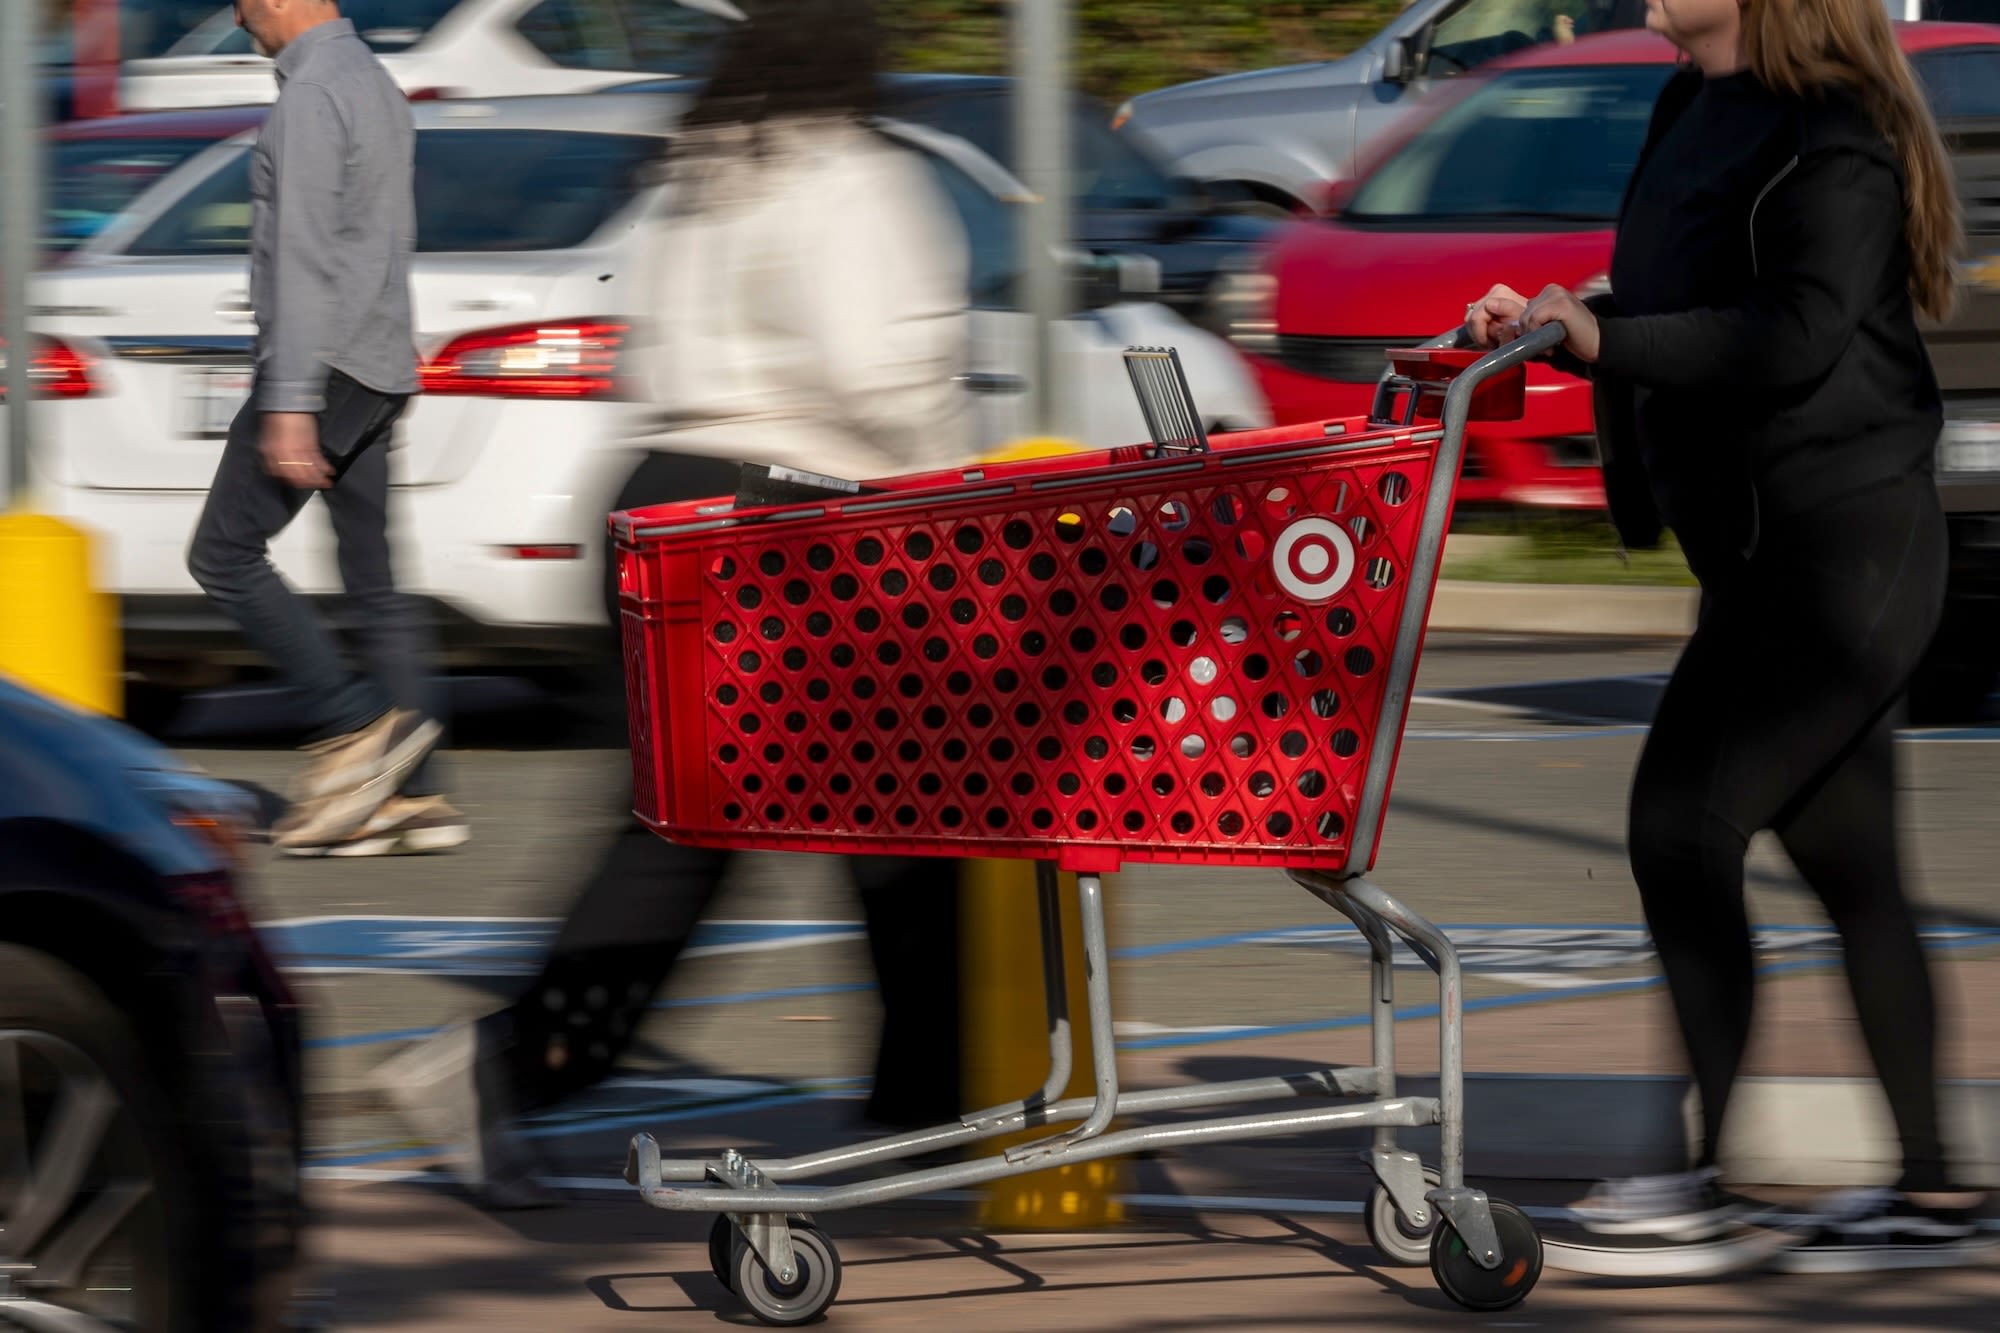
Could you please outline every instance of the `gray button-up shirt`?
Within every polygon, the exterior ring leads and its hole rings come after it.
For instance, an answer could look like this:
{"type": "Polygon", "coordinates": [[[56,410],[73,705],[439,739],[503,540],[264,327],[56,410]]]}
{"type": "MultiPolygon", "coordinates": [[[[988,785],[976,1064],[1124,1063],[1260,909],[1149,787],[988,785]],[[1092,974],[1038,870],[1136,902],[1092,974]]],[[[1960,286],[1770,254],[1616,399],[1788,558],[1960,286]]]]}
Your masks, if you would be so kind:
{"type": "Polygon", "coordinates": [[[323,407],[327,372],[334,369],[383,394],[410,394],[418,388],[408,276],[414,237],[413,168],[414,132],[409,102],[346,18],[314,26],[285,46],[275,61],[280,93],[252,151],[250,289],[257,325],[256,402],[262,412],[316,412],[323,407]]]}

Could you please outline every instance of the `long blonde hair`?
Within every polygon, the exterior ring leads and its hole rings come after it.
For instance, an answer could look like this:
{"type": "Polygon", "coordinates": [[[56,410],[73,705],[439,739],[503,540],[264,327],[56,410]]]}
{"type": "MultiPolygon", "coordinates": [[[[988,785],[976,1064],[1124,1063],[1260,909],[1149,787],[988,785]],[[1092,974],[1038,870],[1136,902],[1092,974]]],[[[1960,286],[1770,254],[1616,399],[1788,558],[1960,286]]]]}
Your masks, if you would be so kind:
{"type": "Polygon", "coordinates": [[[1767,88],[1798,97],[1840,88],[1854,95],[1899,158],[1907,186],[1905,232],[1911,259],[1910,292],[1917,307],[1939,321],[1949,316],[1956,296],[1953,263],[1963,244],[1961,215],[1949,163],[1929,106],[1897,41],[1882,0],[1748,0],[1742,18],[1743,49],[1752,75],[1767,88]]]}

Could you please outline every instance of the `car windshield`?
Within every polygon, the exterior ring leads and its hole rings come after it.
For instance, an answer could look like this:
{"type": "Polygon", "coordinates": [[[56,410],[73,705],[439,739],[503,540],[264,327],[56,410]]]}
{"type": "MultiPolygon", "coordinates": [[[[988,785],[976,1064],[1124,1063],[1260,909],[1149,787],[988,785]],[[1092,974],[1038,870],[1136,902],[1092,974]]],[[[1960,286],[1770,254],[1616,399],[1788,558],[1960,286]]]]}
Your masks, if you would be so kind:
{"type": "MultiPolygon", "coordinates": [[[[584,243],[643,188],[643,168],[660,150],[660,141],[652,136],[523,129],[487,128],[419,131],[415,157],[416,248],[418,252],[518,252],[566,249],[584,243]],[[507,171],[494,172],[494,163],[507,163],[507,171]]],[[[153,220],[124,252],[138,256],[237,255],[247,253],[250,224],[249,151],[238,151],[153,220]]]]}
{"type": "MultiPolygon", "coordinates": [[[[352,22],[358,35],[375,51],[385,53],[407,50],[420,40],[462,0],[342,0],[339,14],[352,22]]],[[[242,55],[255,53],[248,33],[236,25],[231,5],[210,13],[200,24],[173,43],[166,53],[173,55],[242,55]]]]}
{"type": "Polygon", "coordinates": [[[52,145],[48,160],[48,191],[43,240],[46,249],[58,251],[71,249],[97,234],[148,186],[214,142],[213,138],[180,138],[133,136],[60,140],[52,145]]]}
{"type": "Polygon", "coordinates": [[[1348,221],[1414,225],[1496,222],[1613,223],[1643,141],[1655,100],[1672,67],[1665,65],[1522,69],[1502,75],[1446,111],[1379,166],[1360,186],[1343,216],[1348,221]]]}
{"type": "Polygon", "coordinates": [[[1920,11],[1922,19],[1932,21],[1960,22],[1993,24],[2000,23],[2000,0],[1922,0],[1920,11]]]}

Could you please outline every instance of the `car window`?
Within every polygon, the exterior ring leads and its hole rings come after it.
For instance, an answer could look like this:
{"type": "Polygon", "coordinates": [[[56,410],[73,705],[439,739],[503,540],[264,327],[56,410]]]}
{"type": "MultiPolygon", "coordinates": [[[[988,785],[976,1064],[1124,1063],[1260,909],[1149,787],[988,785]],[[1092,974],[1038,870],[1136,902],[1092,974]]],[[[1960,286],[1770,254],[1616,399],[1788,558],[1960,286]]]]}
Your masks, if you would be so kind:
{"type": "Polygon", "coordinates": [[[422,39],[463,0],[340,0],[340,15],[351,20],[358,35],[377,52],[393,52],[408,49],[422,39]]]}
{"type": "Polygon", "coordinates": [[[1422,224],[1470,219],[1612,223],[1642,144],[1654,102],[1672,67],[1662,65],[1517,71],[1498,78],[1446,112],[1386,160],[1358,188],[1344,216],[1349,220],[1422,224]]]}
{"type": "Polygon", "coordinates": [[[48,190],[43,243],[50,250],[66,250],[91,239],[145,189],[214,142],[208,138],[107,137],[56,141],[48,156],[48,190]]]}
{"type": "Polygon", "coordinates": [[[522,16],[517,25],[518,33],[555,65],[571,68],[606,70],[634,70],[634,59],[617,5],[608,0],[543,0],[522,16]]]}
{"type": "MultiPolygon", "coordinates": [[[[1102,108],[1085,98],[1072,102],[1071,137],[1073,192],[1077,207],[1088,209],[1123,210],[1140,209],[1161,210],[1174,206],[1173,192],[1167,175],[1127,141],[1111,131],[1102,108]]],[[[893,114],[967,140],[1008,169],[1017,173],[1011,98],[999,92],[967,95],[947,95],[909,102],[893,99],[893,114]]]]}
{"type": "Polygon", "coordinates": [[[418,135],[416,158],[417,251],[436,252],[556,250],[583,244],[644,188],[643,169],[659,155],[663,143],[652,136],[540,130],[431,130],[418,135]]]}
{"type": "MultiPolygon", "coordinates": [[[[650,136],[498,128],[420,131],[414,160],[418,252],[510,252],[566,249],[584,243],[643,188],[643,169],[659,151],[660,141],[650,136]],[[495,162],[508,164],[505,172],[494,171],[495,162]]],[[[248,150],[237,153],[154,220],[125,251],[140,256],[247,254],[250,217],[248,150]]]]}
{"type": "Polygon", "coordinates": [[[1016,234],[1013,211],[976,182],[962,170],[929,152],[919,154],[956,210],[966,235],[970,265],[968,303],[976,307],[1010,309],[1014,306],[1014,286],[1017,269],[1016,234]]]}
{"type": "Polygon", "coordinates": [[[126,58],[143,58],[161,55],[199,26],[217,16],[218,12],[229,12],[230,6],[220,6],[213,0],[119,0],[120,53],[126,58]]]}
{"type": "Polygon", "coordinates": [[[662,0],[626,0],[623,11],[633,70],[659,74],[690,76],[705,74],[714,65],[720,43],[734,24],[718,15],[662,0]]]}
{"type": "Polygon", "coordinates": [[[2000,23],[2000,0],[1923,0],[1919,8],[1923,20],[1978,23],[2000,23]]]}
{"type": "Polygon", "coordinates": [[[246,146],[228,155],[215,169],[173,203],[127,247],[127,254],[146,256],[187,256],[247,254],[251,211],[249,175],[250,149],[246,146]]]}
{"type": "Polygon", "coordinates": [[[1912,63],[1925,88],[1934,116],[1941,121],[1966,118],[2000,117],[2000,47],[1925,52],[1913,58],[1912,63]]]}
{"type": "MultiPolygon", "coordinates": [[[[378,54],[406,50],[422,40],[437,23],[460,4],[462,0],[343,0],[339,15],[352,21],[357,34],[378,54]]],[[[255,52],[248,33],[235,24],[233,10],[226,7],[211,14],[172,46],[170,55],[247,55],[255,52]]]]}
{"type": "Polygon", "coordinates": [[[1469,0],[1431,28],[1426,71],[1435,76],[1455,76],[1513,52],[1551,43],[1567,44],[1580,36],[1611,30],[1644,26],[1644,0],[1469,0]]]}

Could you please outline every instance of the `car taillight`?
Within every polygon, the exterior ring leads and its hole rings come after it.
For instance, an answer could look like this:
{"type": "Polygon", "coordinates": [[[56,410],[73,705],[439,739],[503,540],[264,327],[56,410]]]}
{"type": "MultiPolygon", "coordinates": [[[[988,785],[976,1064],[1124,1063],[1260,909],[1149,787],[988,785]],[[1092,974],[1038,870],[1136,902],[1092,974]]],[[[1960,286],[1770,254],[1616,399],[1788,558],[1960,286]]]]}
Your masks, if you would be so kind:
{"type": "MultiPolygon", "coordinates": [[[[97,386],[90,372],[96,361],[58,339],[38,335],[34,342],[35,351],[29,368],[30,385],[41,397],[80,398],[95,393],[97,386]]],[[[0,371],[4,371],[8,354],[5,342],[0,340],[0,371]]],[[[0,401],[5,401],[6,391],[4,378],[0,378],[0,401]]]]}
{"type": "Polygon", "coordinates": [[[619,353],[629,329],[625,323],[600,320],[584,320],[566,323],[541,323],[478,331],[457,337],[420,368],[422,391],[430,394],[548,398],[608,398],[616,396],[619,353]]]}

